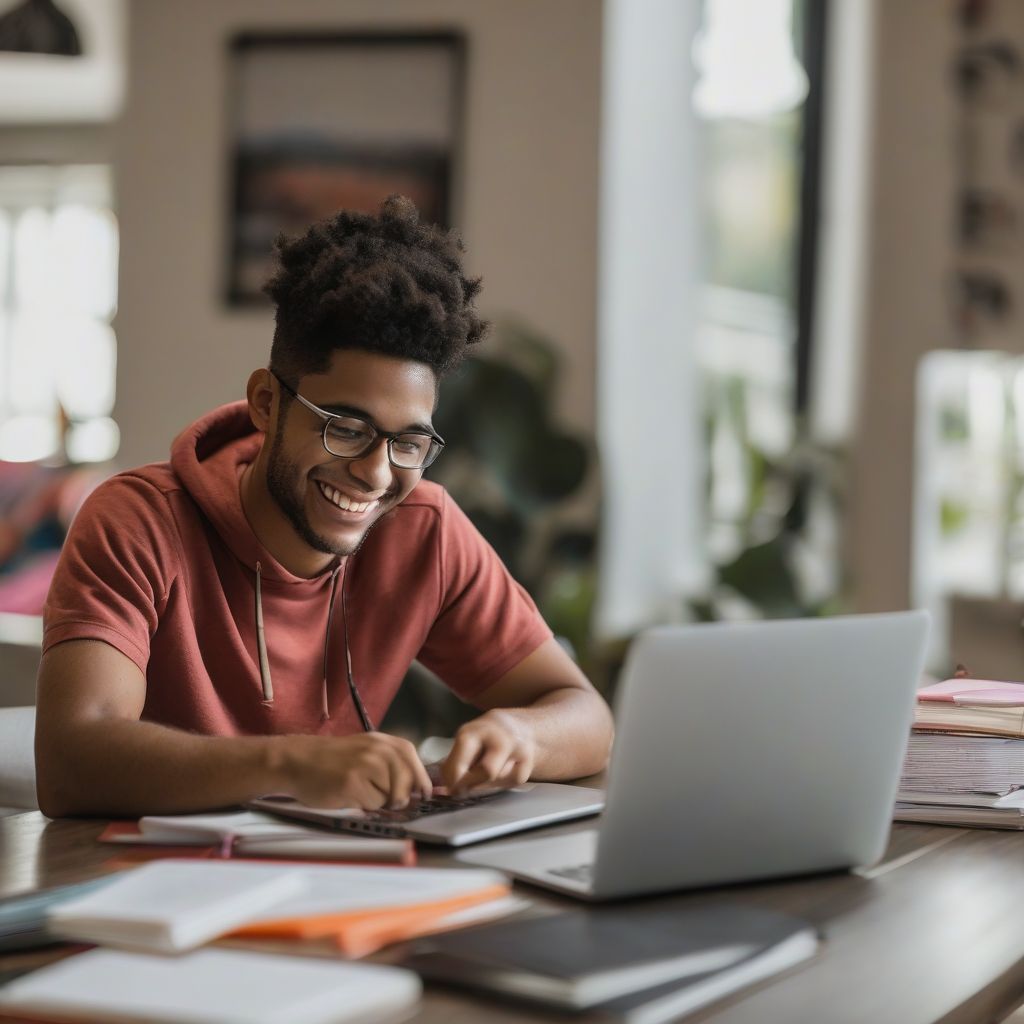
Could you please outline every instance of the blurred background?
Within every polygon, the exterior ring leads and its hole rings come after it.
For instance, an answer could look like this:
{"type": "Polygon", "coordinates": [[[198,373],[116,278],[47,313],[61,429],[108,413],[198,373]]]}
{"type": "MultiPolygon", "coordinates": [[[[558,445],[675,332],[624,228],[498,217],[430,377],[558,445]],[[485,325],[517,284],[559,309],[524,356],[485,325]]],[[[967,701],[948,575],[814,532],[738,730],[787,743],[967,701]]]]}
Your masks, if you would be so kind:
{"type": "Polygon", "coordinates": [[[0,0],[0,665],[0,704],[31,703],[43,601],[65,529],[88,490],[116,469],[165,458],[173,435],[208,408],[243,396],[247,375],[268,358],[273,313],[259,294],[273,237],[346,206],[370,209],[395,190],[413,197],[426,217],[460,230],[495,331],[484,352],[446,383],[437,426],[451,444],[435,474],[463,504],[600,686],[610,693],[627,640],[649,623],[930,607],[937,616],[929,667],[941,675],[963,661],[975,674],[1024,679],[1024,339],[1018,317],[1024,265],[1024,5],[1011,0],[101,0],[0,0]]]}

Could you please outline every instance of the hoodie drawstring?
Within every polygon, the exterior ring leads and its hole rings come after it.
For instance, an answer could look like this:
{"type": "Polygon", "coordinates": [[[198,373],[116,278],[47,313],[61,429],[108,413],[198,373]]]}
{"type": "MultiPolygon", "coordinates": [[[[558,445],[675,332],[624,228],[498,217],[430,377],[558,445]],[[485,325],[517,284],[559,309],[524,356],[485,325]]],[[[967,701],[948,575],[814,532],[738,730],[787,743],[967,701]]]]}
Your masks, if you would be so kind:
{"type": "Polygon", "coordinates": [[[258,656],[263,694],[263,702],[267,704],[273,703],[273,687],[265,638],[262,603],[261,598],[261,563],[257,560],[256,565],[255,600],[255,613],[258,656]]]}
{"type": "Polygon", "coordinates": [[[352,667],[351,649],[347,624],[346,587],[348,573],[346,568],[345,578],[343,581],[341,593],[343,633],[345,647],[347,678],[348,685],[353,702],[359,716],[364,732],[374,732],[375,728],[367,712],[355,683],[352,667]]]}
{"type": "Polygon", "coordinates": [[[338,566],[332,573],[332,580],[324,642],[322,676],[322,721],[329,721],[330,715],[328,697],[328,660],[331,624],[332,624],[338,576],[342,566],[338,566]]]}
{"type": "MultiPolygon", "coordinates": [[[[264,627],[261,593],[261,563],[256,561],[255,606],[257,645],[264,704],[273,704],[274,698],[264,627]]],[[[348,630],[345,585],[348,575],[346,570],[341,589],[341,599],[347,678],[350,693],[364,730],[368,732],[375,731],[355,683],[353,672],[348,630]]],[[[322,666],[322,698],[321,721],[330,720],[328,692],[328,661],[330,637],[339,575],[343,570],[340,564],[333,572],[325,633],[322,666]]]]}

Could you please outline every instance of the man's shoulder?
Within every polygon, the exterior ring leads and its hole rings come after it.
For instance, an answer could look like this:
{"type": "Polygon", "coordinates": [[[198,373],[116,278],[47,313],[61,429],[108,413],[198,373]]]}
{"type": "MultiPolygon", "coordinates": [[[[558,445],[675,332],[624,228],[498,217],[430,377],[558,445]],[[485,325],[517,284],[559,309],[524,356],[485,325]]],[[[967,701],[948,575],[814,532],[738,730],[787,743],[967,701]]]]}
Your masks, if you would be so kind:
{"type": "Polygon", "coordinates": [[[175,482],[173,472],[158,464],[118,472],[95,488],[74,516],[65,545],[65,553],[77,552],[77,557],[94,567],[104,564],[137,565],[154,578],[170,571],[179,559],[181,518],[178,499],[182,488],[175,482]]]}
{"type": "Polygon", "coordinates": [[[417,519],[426,527],[436,528],[446,533],[453,531],[460,533],[465,531],[469,524],[469,519],[448,491],[441,485],[431,481],[421,480],[405,500],[384,517],[397,523],[403,521],[407,527],[412,519],[417,519]]]}
{"type": "Polygon", "coordinates": [[[427,510],[435,512],[438,516],[443,515],[451,501],[450,497],[441,485],[427,480],[421,480],[405,499],[401,503],[398,508],[404,510],[427,510]]]}
{"type": "Polygon", "coordinates": [[[430,481],[420,481],[406,499],[383,517],[378,528],[373,531],[379,540],[387,539],[388,547],[404,547],[417,548],[423,544],[427,537],[435,537],[443,547],[450,539],[462,537],[473,529],[469,524],[469,520],[443,486],[430,481]]]}
{"type": "Polygon", "coordinates": [[[167,515],[171,496],[182,490],[181,484],[168,462],[149,464],[119,472],[105,480],[94,489],[78,515],[103,517],[108,515],[123,519],[151,514],[162,518],[167,515]]]}

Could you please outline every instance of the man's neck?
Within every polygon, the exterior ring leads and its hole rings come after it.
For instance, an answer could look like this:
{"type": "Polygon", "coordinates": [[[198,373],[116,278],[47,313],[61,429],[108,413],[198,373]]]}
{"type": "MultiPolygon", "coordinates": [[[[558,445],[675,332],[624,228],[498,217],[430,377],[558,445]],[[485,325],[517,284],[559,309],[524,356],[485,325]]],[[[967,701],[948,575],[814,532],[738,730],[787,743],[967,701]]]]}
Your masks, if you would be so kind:
{"type": "Polygon", "coordinates": [[[239,481],[240,497],[243,513],[259,542],[287,571],[298,577],[313,578],[330,568],[338,561],[338,556],[317,551],[309,546],[296,532],[271,496],[258,458],[244,469],[239,481]]]}

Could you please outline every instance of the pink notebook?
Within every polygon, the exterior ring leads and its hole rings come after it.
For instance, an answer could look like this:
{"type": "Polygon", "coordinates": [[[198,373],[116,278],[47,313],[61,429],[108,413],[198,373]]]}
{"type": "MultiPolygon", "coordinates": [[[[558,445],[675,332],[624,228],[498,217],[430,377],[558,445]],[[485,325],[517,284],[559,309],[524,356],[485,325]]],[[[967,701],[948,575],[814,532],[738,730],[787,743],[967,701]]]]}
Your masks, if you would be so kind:
{"type": "Polygon", "coordinates": [[[918,701],[933,701],[951,703],[958,705],[1009,707],[1024,706],[1024,683],[1016,682],[955,677],[917,690],[918,701]]]}

